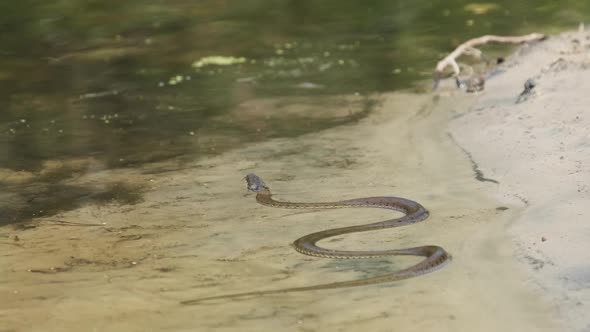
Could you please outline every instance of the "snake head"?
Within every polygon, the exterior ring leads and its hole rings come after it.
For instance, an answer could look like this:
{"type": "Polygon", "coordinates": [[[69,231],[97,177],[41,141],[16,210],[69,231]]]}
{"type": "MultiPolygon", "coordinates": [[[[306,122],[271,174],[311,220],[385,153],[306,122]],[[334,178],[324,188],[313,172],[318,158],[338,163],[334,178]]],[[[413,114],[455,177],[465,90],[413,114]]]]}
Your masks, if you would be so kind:
{"type": "Polygon", "coordinates": [[[249,191],[256,192],[261,192],[267,190],[268,190],[268,188],[262,179],[256,175],[252,173],[246,175],[245,179],[247,183],[247,187],[249,191]]]}

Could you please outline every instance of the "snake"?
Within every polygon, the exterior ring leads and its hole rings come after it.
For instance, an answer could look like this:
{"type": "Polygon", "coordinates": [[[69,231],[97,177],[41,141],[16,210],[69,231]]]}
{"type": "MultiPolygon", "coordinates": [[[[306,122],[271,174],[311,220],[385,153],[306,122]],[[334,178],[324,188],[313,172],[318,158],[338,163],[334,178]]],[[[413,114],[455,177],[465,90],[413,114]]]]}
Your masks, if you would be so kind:
{"type": "Polygon", "coordinates": [[[298,253],[322,258],[351,259],[372,258],[399,255],[406,255],[426,257],[421,261],[410,267],[384,275],[361,279],[328,283],[309,286],[257,291],[213,296],[184,301],[180,304],[189,305],[196,304],[202,301],[293,292],[320,290],[351,287],[397,281],[419,276],[439,270],[453,259],[441,246],[429,245],[403,249],[399,249],[375,251],[358,251],[336,250],[324,248],[317,245],[320,240],[351,233],[380,230],[414,224],[424,220],[429,217],[429,212],[420,204],[414,201],[403,198],[390,196],[368,197],[330,202],[305,203],[299,202],[280,201],[273,199],[270,189],[260,177],[250,172],[245,178],[248,190],[256,193],[256,201],[261,205],[278,208],[297,209],[371,208],[378,208],[392,210],[403,213],[402,217],[367,224],[336,228],[320,231],[306,235],[294,241],[293,246],[298,253]]]}

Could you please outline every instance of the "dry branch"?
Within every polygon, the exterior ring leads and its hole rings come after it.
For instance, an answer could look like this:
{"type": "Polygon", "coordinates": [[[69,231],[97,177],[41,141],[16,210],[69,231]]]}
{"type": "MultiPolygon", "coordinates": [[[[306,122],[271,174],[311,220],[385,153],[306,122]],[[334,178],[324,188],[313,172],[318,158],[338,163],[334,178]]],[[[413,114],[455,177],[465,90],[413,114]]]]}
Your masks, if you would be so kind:
{"type": "Polygon", "coordinates": [[[537,33],[531,33],[531,34],[520,36],[505,36],[487,35],[469,40],[461,44],[452,52],[443,59],[437,63],[434,74],[434,89],[437,89],[443,70],[448,66],[452,66],[454,73],[454,77],[458,76],[460,72],[459,66],[456,61],[457,58],[464,54],[468,54],[472,55],[481,56],[481,51],[474,46],[494,43],[503,44],[517,44],[546,39],[545,35],[537,33]]]}

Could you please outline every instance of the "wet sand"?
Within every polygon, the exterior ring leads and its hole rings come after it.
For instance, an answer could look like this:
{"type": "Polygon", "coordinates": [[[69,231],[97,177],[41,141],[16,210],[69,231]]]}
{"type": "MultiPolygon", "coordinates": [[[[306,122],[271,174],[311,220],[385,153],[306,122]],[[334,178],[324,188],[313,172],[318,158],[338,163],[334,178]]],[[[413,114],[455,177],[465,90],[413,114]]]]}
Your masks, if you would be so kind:
{"type": "Polygon", "coordinates": [[[37,219],[31,228],[1,227],[0,286],[2,331],[62,331],[81,330],[144,331],[148,330],[195,331],[321,331],[562,331],[549,299],[536,293],[526,266],[514,258],[517,248],[506,231],[529,210],[517,200],[500,200],[487,194],[498,185],[477,180],[471,160],[449,135],[448,120],[467,111],[474,97],[399,93],[377,96],[380,106],[360,122],[294,138],[271,140],[200,161],[150,163],[143,168],[98,171],[77,177],[74,181],[95,185],[120,179],[145,189],[143,201],[133,205],[110,204],[86,206],[46,219],[37,219]],[[353,250],[401,248],[431,244],[442,246],[453,255],[453,262],[435,273],[398,282],[362,287],[222,300],[191,306],[181,306],[180,301],[230,293],[312,285],[384,274],[412,265],[419,259],[407,258],[342,261],[309,257],[296,253],[288,244],[302,235],[329,228],[372,222],[392,217],[390,212],[368,209],[305,212],[262,207],[245,191],[244,175],[253,171],[264,178],[279,198],[294,201],[319,201],[383,195],[401,196],[418,201],[431,211],[431,217],[419,224],[396,229],[348,235],[322,245],[353,250]],[[66,223],[106,224],[102,226],[79,226],[66,223]]]}
{"type": "Polygon", "coordinates": [[[590,319],[587,308],[590,304],[590,232],[588,199],[590,195],[589,182],[590,148],[588,106],[590,102],[590,32],[578,31],[555,36],[540,44],[520,49],[503,67],[504,72],[488,82],[486,89],[470,107],[468,112],[451,123],[451,130],[458,143],[470,152],[484,174],[499,181],[497,185],[486,188],[487,195],[504,202],[518,205],[522,210],[508,230],[517,247],[517,257],[523,265],[528,267],[531,283],[537,293],[546,296],[563,320],[565,331],[590,331],[590,319]],[[527,79],[532,79],[537,83],[531,94],[517,100],[527,79]]]}

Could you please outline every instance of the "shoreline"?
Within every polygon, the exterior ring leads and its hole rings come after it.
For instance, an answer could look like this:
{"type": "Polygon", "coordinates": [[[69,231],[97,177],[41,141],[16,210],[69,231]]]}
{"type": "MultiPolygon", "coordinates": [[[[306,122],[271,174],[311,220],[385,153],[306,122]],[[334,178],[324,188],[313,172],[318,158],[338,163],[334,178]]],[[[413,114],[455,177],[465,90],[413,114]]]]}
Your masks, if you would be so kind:
{"type": "Polygon", "coordinates": [[[590,197],[590,137],[588,133],[590,118],[587,113],[590,102],[590,35],[587,30],[560,34],[535,45],[522,47],[501,66],[503,72],[487,82],[485,90],[478,95],[467,112],[450,121],[450,133],[468,153],[484,174],[500,183],[484,188],[487,195],[508,203],[520,205],[524,210],[511,224],[509,232],[517,248],[517,259],[525,266],[537,293],[550,301],[561,317],[562,322],[569,331],[586,331],[590,326],[590,318],[587,313],[590,302],[590,268],[587,264],[590,260],[590,224],[586,222],[590,209],[587,202],[590,197]],[[521,96],[525,82],[530,79],[534,80],[535,86],[530,93],[521,96]]]}

